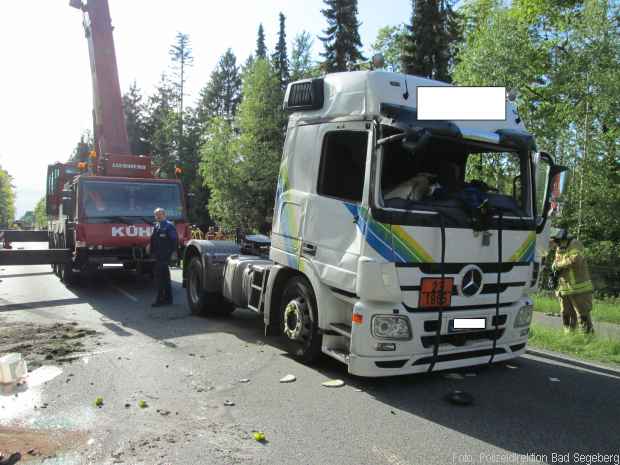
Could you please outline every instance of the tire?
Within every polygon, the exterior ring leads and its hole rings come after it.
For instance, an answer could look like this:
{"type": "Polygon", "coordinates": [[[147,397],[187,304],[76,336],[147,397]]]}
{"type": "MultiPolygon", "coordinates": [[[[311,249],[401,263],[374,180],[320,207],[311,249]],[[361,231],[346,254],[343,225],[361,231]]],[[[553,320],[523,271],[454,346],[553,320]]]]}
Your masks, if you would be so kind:
{"type": "Polygon", "coordinates": [[[319,332],[318,323],[318,314],[315,294],[308,280],[300,275],[290,279],[286,285],[281,297],[280,320],[280,326],[282,337],[289,353],[306,363],[311,363],[317,360],[321,354],[322,336],[319,332]]]}
{"type": "Polygon", "coordinates": [[[76,284],[76,275],[73,270],[73,266],[72,262],[69,262],[59,265],[60,269],[60,276],[61,280],[65,285],[70,286],[76,284]]]}
{"type": "Polygon", "coordinates": [[[235,309],[234,305],[224,299],[222,295],[217,293],[209,293],[203,287],[202,282],[203,272],[204,272],[202,263],[200,257],[193,257],[188,267],[188,274],[186,290],[188,304],[193,315],[202,316],[229,316],[235,309]]]}

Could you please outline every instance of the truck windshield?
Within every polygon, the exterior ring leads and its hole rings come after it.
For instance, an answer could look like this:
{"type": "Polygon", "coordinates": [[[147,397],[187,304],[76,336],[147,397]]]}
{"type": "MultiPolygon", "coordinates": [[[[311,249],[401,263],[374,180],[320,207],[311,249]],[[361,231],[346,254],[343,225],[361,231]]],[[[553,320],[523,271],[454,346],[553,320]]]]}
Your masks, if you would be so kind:
{"type": "Polygon", "coordinates": [[[81,190],[78,195],[84,214],[88,218],[98,218],[102,219],[118,217],[137,217],[147,219],[153,218],[153,213],[156,208],[163,208],[170,220],[178,220],[183,218],[183,211],[180,188],[177,184],[167,183],[145,182],[86,181],[82,183],[81,190]]]}
{"type": "Polygon", "coordinates": [[[397,136],[381,144],[380,204],[388,208],[408,210],[432,210],[451,207],[465,209],[485,200],[492,209],[505,215],[530,219],[532,211],[529,155],[499,148],[445,138],[431,138],[417,145],[397,136]]]}

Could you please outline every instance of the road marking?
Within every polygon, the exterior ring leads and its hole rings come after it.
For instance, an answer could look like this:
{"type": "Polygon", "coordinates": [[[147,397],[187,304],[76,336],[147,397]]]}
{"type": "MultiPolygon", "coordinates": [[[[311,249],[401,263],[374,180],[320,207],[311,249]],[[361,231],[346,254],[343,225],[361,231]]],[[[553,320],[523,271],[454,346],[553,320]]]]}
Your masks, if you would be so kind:
{"type": "Polygon", "coordinates": [[[113,285],[112,287],[125,296],[134,302],[138,303],[140,300],[123,289],[117,286],[113,285]]]}
{"type": "Polygon", "coordinates": [[[378,448],[378,447],[373,445],[372,450],[374,454],[378,456],[382,459],[387,463],[391,465],[408,465],[408,462],[394,454],[386,450],[378,448]]]}

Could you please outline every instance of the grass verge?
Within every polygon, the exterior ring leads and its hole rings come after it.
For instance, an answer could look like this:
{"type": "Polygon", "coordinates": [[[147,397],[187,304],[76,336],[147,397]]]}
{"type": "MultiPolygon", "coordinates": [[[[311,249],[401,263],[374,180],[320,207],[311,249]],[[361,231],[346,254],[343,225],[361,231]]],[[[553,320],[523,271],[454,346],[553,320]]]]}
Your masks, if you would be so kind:
{"type": "MultiPolygon", "coordinates": [[[[620,303],[612,300],[604,300],[594,299],[592,315],[592,319],[596,321],[607,322],[616,324],[620,324],[620,303]]],[[[540,312],[558,314],[560,313],[560,307],[558,299],[554,297],[541,294],[537,294],[533,296],[534,304],[534,310],[540,312]]]]}
{"type": "Polygon", "coordinates": [[[530,330],[529,345],[533,347],[558,352],[587,360],[609,363],[620,364],[620,341],[602,337],[595,335],[588,335],[577,332],[568,334],[565,334],[562,329],[558,329],[545,327],[536,324],[532,324],[530,330]]]}

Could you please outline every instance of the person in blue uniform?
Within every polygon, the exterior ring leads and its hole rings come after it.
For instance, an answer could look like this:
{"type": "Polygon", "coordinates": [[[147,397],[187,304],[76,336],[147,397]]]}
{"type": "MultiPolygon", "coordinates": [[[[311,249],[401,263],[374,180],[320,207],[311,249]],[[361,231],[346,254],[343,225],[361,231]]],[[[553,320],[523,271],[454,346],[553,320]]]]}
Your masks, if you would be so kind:
{"type": "Polygon", "coordinates": [[[176,251],[177,245],[177,234],[175,226],[172,222],[166,219],[166,211],[162,208],[157,208],[154,212],[156,222],[154,226],[150,241],[150,253],[155,259],[155,277],[157,289],[157,296],[155,302],[151,305],[154,307],[173,304],[171,285],[170,271],[169,267],[172,255],[176,251]]]}

